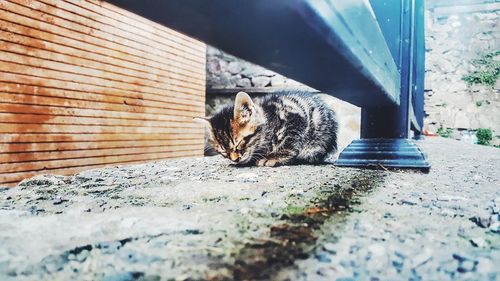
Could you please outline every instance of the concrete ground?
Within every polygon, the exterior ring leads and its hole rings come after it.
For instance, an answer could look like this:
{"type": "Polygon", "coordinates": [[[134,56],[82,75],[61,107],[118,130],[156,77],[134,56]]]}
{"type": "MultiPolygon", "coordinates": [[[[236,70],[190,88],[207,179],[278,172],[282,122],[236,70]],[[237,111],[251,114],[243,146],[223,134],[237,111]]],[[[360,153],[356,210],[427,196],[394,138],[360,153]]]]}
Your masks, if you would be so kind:
{"type": "Polygon", "coordinates": [[[91,170],[70,177],[40,176],[25,181],[17,187],[0,191],[0,280],[403,280],[500,280],[500,274],[500,149],[473,145],[440,138],[430,138],[418,143],[428,154],[433,167],[429,173],[341,168],[332,165],[236,168],[219,157],[175,160],[91,170]]]}

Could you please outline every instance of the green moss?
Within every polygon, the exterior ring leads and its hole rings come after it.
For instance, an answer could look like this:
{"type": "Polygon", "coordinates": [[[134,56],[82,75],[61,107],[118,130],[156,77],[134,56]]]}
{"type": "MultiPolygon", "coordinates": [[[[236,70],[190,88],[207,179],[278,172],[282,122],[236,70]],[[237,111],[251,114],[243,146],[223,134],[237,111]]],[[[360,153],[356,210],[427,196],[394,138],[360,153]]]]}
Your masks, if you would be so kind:
{"type": "Polygon", "coordinates": [[[476,130],[476,135],[478,142],[478,144],[485,145],[489,145],[491,140],[492,140],[492,133],[491,129],[484,128],[480,128],[476,130]]]}
{"type": "Polygon", "coordinates": [[[303,206],[301,206],[289,204],[286,208],[284,213],[288,215],[294,215],[303,214],[307,209],[307,207],[303,206]]]}
{"type": "Polygon", "coordinates": [[[493,87],[495,85],[496,81],[500,75],[500,61],[494,59],[495,57],[500,55],[500,50],[492,52],[483,55],[479,58],[471,61],[472,65],[479,69],[461,77],[463,81],[470,85],[476,84],[480,84],[489,86],[493,87]]]}
{"type": "Polygon", "coordinates": [[[446,138],[450,138],[453,132],[453,129],[449,128],[445,128],[441,127],[437,130],[437,134],[441,136],[442,137],[446,138]]]}

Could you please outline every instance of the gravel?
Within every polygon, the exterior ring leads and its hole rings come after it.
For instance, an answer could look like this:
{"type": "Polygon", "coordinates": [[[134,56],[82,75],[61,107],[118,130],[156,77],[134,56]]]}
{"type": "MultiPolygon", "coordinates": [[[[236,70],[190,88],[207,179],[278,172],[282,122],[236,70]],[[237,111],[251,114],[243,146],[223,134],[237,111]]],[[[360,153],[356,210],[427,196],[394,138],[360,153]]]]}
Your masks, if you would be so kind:
{"type": "Polygon", "coordinates": [[[23,181],[17,188],[0,190],[0,280],[317,280],[500,280],[500,216],[500,180],[496,171],[500,163],[500,150],[437,138],[418,142],[429,155],[433,166],[430,173],[339,168],[332,165],[237,168],[219,157],[193,158],[90,170],[71,176],[39,176],[23,181]]]}

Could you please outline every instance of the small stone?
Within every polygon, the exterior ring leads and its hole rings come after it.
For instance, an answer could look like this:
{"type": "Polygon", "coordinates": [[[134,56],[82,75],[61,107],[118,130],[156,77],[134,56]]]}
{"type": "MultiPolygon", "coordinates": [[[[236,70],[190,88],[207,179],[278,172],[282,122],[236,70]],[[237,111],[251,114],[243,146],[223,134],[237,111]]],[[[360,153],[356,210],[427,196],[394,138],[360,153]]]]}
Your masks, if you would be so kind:
{"type": "Polygon", "coordinates": [[[492,206],[489,206],[490,213],[493,214],[499,214],[500,212],[500,206],[496,205],[492,206]]]}
{"type": "Polygon", "coordinates": [[[494,264],[490,259],[484,258],[478,258],[478,263],[476,266],[476,271],[481,274],[488,274],[492,272],[495,268],[494,264]]]}
{"type": "Polygon", "coordinates": [[[330,257],[327,253],[323,252],[319,252],[321,253],[316,253],[315,258],[320,262],[326,263],[330,263],[332,261],[330,257]]]}
{"type": "Polygon", "coordinates": [[[398,272],[401,272],[402,269],[404,264],[402,260],[394,260],[393,259],[392,264],[398,272]]]}
{"type": "Polygon", "coordinates": [[[65,260],[65,259],[60,256],[56,256],[50,255],[42,259],[41,263],[49,273],[52,273],[60,271],[64,268],[65,260]]]}
{"type": "Polygon", "coordinates": [[[251,83],[250,79],[246,78],[242,78],[240,79],[236,82],[236,86],[239,87],[245,88],[249,88],[251,87],[251,83]]]}
{"type": "Polygon", "coordinates": [[[75,259],[80,262],[82,262],[86,260],[90,255],[90,251],[89,251],[85,249],[83,250],[79,253],[76,255],[75,259]]]}
{"type": "Polygon", "coordinates": [[[97,170],[88,170],[78,173],[79,174],[75,175],[75,179],[82,182],[91,181],[91,180],[96,182],[100,181],[101,178],[102,180],[102,176],[103,176],[101,172],[97,170]]]}
{"type": "Polygon", "coordinates": [[[242,76],[246,77],[251,78],[259,76],[264,76],[271,77],[275,75],[276,75],[276,73],[272,71],[257,65],[252,64],[248,64],[245,68],[241,73],[242,76]]]}
{"type": "Polygon", "coordinates": [[[372,255],[377,257],[381,256],[385,254],[385,248],[380,244],[371,244],[368,249],[372,254],[372,255]]]}
{"type": "Polygon", "coordinates": [[[500,222],[500,214],[493,214],[495,215],[491,215],[490,218],[491,223],[494,224],[496,222],[500,222]]]}
{"type": "Polygon", "coordinates": [[[63,203],[63,202],[67,202],[68,200],[61,198],[63,197],[58,197],[53,201],[53,205],[59,205],[63,203]]]}
{"type": "Polygon", "coordinates": [[[476,224],[478,226],[484,228],[488,228],[491,224],[490,217],[488,216],[476,216],[469,219],[476,224]]]}
{"type": "Polygon", "coordinates": [[[351,277],[339,277],[341,278],[337,278],[334,280],[339,281],[353,281],[357,280],[351,277]]]}
{"type": "Polygon", "coordinates": [[[120,272],[122,273],[118,273],[110,275],[104,276],[103,281],[121,281],[140,280],[144,280],[144,275],[146,275],[142,272],[120,272]]]}
{"type": "Polygon", "coordinates": [[[339,273],[335,268],[326,267],[322,267],[318,269],[317,268],[316,273],[317,275],[321,276],[327,280],[340,280],[337,278],[339,273]]]}
{"type": "Polygon", "coordinates": [[[236,176],[236,178],[241,179],[239,180],[245,183],[251,183],[258,182],[258,175],[254,173],[248,172],[246,173],[241,173],[236,176]]]}
{"type": "Polygon", "coordinates": [[[253,77],[251,80],[254,87],[263,88],[269,85],[271,81],[272,80],[268,77],[264,76],[260,76],[256,77],[253,77]]]}
{"type": "Polygon", "coordinates": [[[454,253],[452,256],[454,259],[460,262],[462,262],[468,259],[468,258],[460,254],[454,253]]]}
{"type": "Polygon", "coordinates": [[[61,264],[49,263],[50,264],[46,264],[45,267],[46,270],[51,273],[55,272],[60,271],[64,268],[63,267],[61,264]]]}
{"type": "Polygon", "coordinates": [[[271,78],[271,86],[274,87],[284,86],[286,83],[286,78],[280,75],[276,75],[271,78]]]}
{"type": "Polygon", "coordinates": [[[328,252],[334,254],[336,254],[336,247],[334,243],[327,243],[323,245],[323,249],[328,252]]]}
{"type": "Polygon", "coordinates": [[[220,60],[216,59],[209,59],[206,64],[206,68],[208,73],[213,74],[221,72],[221,69],[220,60]]]}
{"type": "Polygon", "coordinates": [[[496,222],[494,223],[489,226],[489,230],[495,233],[500,233],[500,222],[496,222]]]}
{"type": "Polygon", "coordinates": [[[458,268],[457,269],[458,272],[463,273],[473,271],[477,263],[476,261],[466,260],[460,263],[458,268]]]}
{"type": "Polygon", "coordinates": [[[233,61],[229,63],[227,67],[227,71],[229,71],[232,75],[237,74],[242,71],[243,68],[240,62],[236,61],[233,61]]]}
{"type": "Polygon", "coordinates": [[[432,259],[432,252],[430,249],[426,248],[426,249],[415,257],[414,257],[412,261],[413,267],[414,268],[418,267],[426,263],[432,259]]]}
{"type": "Polygon", "coordinates": [[[471,244],[475,247],[484,248],[486,245],[486,240],[481,237],[477,237],[469,240],[471,244]]]}
{"type": "Polygon", "coordinates": [[[118,251],[117,257],[129,263],[133,263],[146,262],[147,259],[146,259],[139,253],[135,251],[129,250],[125,250],[125,248],[118,251]]]}
{"type": "Polygon", "coordinates": [[[122,244],[118,241],[114,241],[110,242],[102,242],[97,244],[95,248],[100,249],[103,254],[112,254],[116,253],[117,250],[121,248],[122,244]]]}
{"type": "Polygon", "coordinates": [[[61,185],[65,183],[64,180],[65,177],[61,176],[51,175],[38,175],[31,178],[27,179],[24,180],[19,183],[19,186],[26,187],[32,186],[51,185],[61,185]]]}
{"type": "Polygon", "coordinates": [[[218,56],[222,55],[222,51],[218,49],[211,46],[207,45],[207,56],[218,56]]]}
{"type": "Polygon", "coordinates": [[[402,205],[409,205],[413,206],[418,204],[418,201],[417,200],[412,198],[407,198],[409,199],[403,199],[399,201],[399,204],[402,205]]]}
{"type": "Polygon", "coordinates": [[[386,212],[383,217],[387,219],[391,219],[395,217],[394,216],[392,213],[388,212],[386,212]]]}

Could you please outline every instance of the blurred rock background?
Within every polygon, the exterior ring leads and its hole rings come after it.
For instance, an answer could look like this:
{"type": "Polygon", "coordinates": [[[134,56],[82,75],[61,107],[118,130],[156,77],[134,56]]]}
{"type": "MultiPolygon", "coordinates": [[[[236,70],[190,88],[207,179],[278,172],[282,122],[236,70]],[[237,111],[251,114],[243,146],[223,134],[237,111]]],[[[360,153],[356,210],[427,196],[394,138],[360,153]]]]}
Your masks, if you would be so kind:
{"type": "MultiPolygon", "coordinates": [[[[213,47],[207,46],[207,76],[206,115],[211,116],[225,105],[232,102],[237,92],[244,91],[255,97],[284,90],[300,90],[320,94],[320,92],[291,79],[285,77],[267,69],[240,59],[213,47]]],[[[335,110],[338,116],[340,124],[339,135],[339,150],[345,147],[353,140],[359,138],[360,124],[360,108],[347,103],[335,98],[327,96],[328,102],[335,110]]]]}
{"type": "MultiPolygon", "coordinates": [[[[500,29],[498,25],[500,10],[500,1],[493,0],[426,0],[426,31],[425,128],[433,133],[467,142],[477,142],[476,131],[490,131],[492,136],[491,145],[500,145],[500,84],[498,77],[500,70],[500,29]]],[[[208,46],[207,51],[207,96],[206,113],[209,117],[226,104],[230,103],[238,91],[246,91],[254,97],[286,89],[301,89],[317,93],[319,92],[298,82],[208,46]]],[[[341,122],[340,146],[345,147],[351,140],[359,138],[360,120],[360,109],[337,99],[331,98],[341,122]]]]}
{"type": "Polygon", "coordinates": [[[500,2],[493,0],[470,0],[466,1],[428,0],[426,4],[426,66],[425,89],[425,127],[432,132],[437,132],[442,136],[469,141],[471,136],[479,129],[489,129],[493,133],[491,144],[500,144],[499,136],[500,132],[500,83],[498,76],[500,69],[500,29],[499,24],[500,2]]]}

